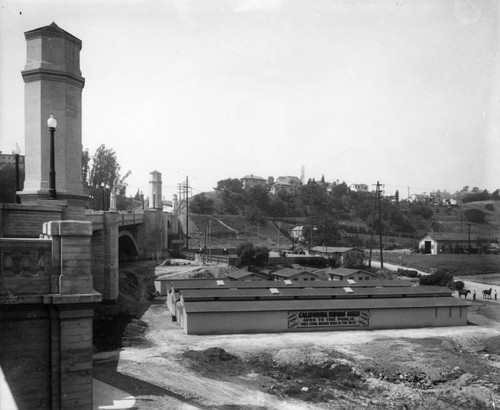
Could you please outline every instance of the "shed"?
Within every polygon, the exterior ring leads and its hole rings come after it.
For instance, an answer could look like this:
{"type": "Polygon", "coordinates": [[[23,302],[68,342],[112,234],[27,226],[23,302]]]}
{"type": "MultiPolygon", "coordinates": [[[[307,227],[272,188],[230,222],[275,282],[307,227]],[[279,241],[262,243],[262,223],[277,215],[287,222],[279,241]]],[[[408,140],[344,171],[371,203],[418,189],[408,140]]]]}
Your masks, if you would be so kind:
{"type": "Polygon", "coordinates": [[[434,233],[430,232],[419,238],[419,248],[426,254],[430,254],[435,255],[443,253],[460,254],[469,252],[478,253],[478,244],[477,237],[473,235],[471,236],[467,233],[434,233]]]}

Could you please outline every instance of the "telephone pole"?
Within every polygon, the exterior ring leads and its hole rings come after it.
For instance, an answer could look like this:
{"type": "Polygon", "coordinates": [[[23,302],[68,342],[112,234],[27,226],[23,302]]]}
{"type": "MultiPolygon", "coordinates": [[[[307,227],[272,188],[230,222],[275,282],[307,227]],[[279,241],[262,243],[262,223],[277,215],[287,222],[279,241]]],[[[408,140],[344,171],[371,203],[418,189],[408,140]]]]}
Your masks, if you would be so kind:
{"type": "Polygon", "coordinates": [[[178,184],[179,195],[182,199],[182,194],[184,194],[186,213],[186,221],[185,228],[186,226],[185,239],[185,248],[188,249],[189,247],[189,192],[190,188],[189,183],[188,176],[186,176],[186,180],[185,183],[182,183],[178,184]]]}
{"type": "Polygon", "coordinates": [[[381,268],[383,268],[383,251],[382,234],[382,230],[381,209],[381,197],[384,191],[380,190],[381,185],[383,188],[384,185],[382,185],[377,180],[377,183],[376,188],[377,188],[376,192],[378,201],[379,225],[379,236],[380,250],[380,254],[381,268]]]}

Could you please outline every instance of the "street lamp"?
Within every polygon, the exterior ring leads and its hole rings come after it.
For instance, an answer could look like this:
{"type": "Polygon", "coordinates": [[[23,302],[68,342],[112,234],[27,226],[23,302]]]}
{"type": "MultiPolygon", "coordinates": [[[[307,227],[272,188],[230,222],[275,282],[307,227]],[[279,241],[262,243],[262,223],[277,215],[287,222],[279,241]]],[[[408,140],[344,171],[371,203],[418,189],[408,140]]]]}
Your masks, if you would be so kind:
{"type": "Polygon", "coordinates": [[[106,209],[104,210],[109,210],[110,204],[110,200],[109,196],[110,192],[110,185],[108,184],[107,183],[105,187],[106,189],[106,209]]]}
{"type": "Polygon", "coordinates": [[[105,185],[103,181],[101,184],[101,208],[104,212],[105,208],[105,204],[104,189],[105,185]]]}
{"type": "Polygon", "coordinates": [[[15,158],[15,162],[16,180],[16,203],[19,204],[21,203],[20,198],[17,194],[18,191],[20,191],[19,174],[19,165],[20,149],[17,143],[16,144],[13,153],[15,158]]]}
{"type": "Polygon", "coordinates": [[[47,123],[50,133],[50,159],[49,182],[49,199],[56,199],[56,183],[55,162],[55,153],[54,138],[55,130],[57,126],[57,122],[52,113],[47,121],[47,123]]]}

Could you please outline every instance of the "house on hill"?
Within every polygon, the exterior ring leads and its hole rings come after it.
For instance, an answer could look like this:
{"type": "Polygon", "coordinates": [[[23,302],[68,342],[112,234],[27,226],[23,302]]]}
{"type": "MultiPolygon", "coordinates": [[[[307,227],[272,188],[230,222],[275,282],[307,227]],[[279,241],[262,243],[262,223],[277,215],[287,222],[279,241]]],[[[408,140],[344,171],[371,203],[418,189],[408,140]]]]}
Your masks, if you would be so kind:
{"type": "Polygon", "coordinates": [[[267,180],[261,177],[252,174],[244,177],[240,179],[242,183],[243,187],[244,190],[249,189],[253,187],[260,186],[265,187],[267,184],[267,180]]]}
{"type": "Polygon", "coordinates": [[[419,249],[425,254],[430,254],[435,255],[443,253],[457,254],[468,253],[469,251],[472,253],[478,253],[480,250],[480,245],[478,242],[478,237],[475,235],[470,235],[467,233],[434,233],[430,232],[419,238],[419,249]]]}
{"type": "Polygon", "coordinates": [[[329,267],[329,268],[319,270],[314,272],[317,274],[324,274],[328,275],[329,280],[337,281],[348,280],[356,281],[356,282],[365,280],[372,280],[376,278],[375,274],[361,269],[339,268],[333,268],[329,267]]]}
{"type": "Polygon", "coordinates": [[[363,266],[364,258],[364,251],[358,248],[348,247],[333,247],[317,246],[309,249],[309,254],[313,256],[321,256],[327,259],[336,259],[338,264],[343,267],[346,268],[358,267],[363,266]]]}
{"type": "Polygon", "coordinates": [[[271,193],[276,194],[280,192],[284,192],[288,194],[295,194],[298,188],[302,185],[302,181],[298,177],[292,176],[281,176],[277,178],[275,183],[271,189],[271,193]]]}
{"type": "Polygon", "coordinates": [[[309,281],[313,281],[320,280],[320,276],[315,273],[308,270],[303,269],[303,270],[291,268],[283,268],[278,270],[271,273],[270,276],[275,280],[289,280],[296,281],[300,280],[309,281]]]}

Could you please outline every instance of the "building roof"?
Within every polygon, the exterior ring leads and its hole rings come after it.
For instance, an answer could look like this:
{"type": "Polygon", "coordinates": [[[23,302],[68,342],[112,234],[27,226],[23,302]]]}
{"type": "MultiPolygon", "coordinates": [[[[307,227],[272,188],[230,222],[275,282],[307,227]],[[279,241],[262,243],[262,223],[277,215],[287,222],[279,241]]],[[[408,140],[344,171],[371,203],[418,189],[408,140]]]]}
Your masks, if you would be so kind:
{"type": "MultiPolygon", "coordinates": [[[[428,236],[436,241],[461,241],[465,242],[469,240],[469,236],[468,233],[452,233],[454,232],[446,233],[436,233],[430,232],[423,235],[418,239],[421,240],[427,236],[428,236]]],[[[471,234],[470,238],[471,240],[475,240],[477,239],[477,235],[473,235],[471,234]]]]}
{"type": "Polygon", "coordinates": [[[310,249],[315,252],[330,253],[344,253],[353,250],[358,250],[363,252],[361,249],[352,247],[332,247],[316,246],[310,249]]]}
{"type": "Polygon", "coordinates": [[[251,174],[253,175],[246,175],[245,177],[241,178],[241,180],[248,179],[256,180],[260,180],[267,181],[267,179],[266,179],[258,176],[251,174]]]}
{"type": "Polygon", "coordinates": [[[342,280],[338,281],[292,281],[280,280],[274,281],[270,280],[256,281],[238,281],[223,279],[168,279],[156,279],[155,282],[170,282],[169,288],[173,288],[175,292],[185,289],[209,289],[266,288],[272,287],[277,288],[325,288],[344,287],[348,286],[355,287],[407,287],[414,286],[413,281],[406,279],[398,279],[394,280],[382,279],[376,279],[368,281],[362,281],[354,283],[342,280]],[[223,285],[216,283],[222,281],[223,285]]]}
{"type": "Polygon", "coordinates": [[[263,301],[259,300],[247,301],[193,301],[185,303],[184,308],[187,313],[230,312],[249,312],[301,310],[334,310],[357,309],[383,309],[406,308],[447,307],[469,307],[471,303],[452,297],[424,297],[420,298],[387,298],[373,299],[369,298],[359,299],[331,299],[309,300],[271,300],[263,301]]]}
{"type": "Polygon", "coordinates": [[[375,274],[371,272],[360,269],[354,269],[339,267],[341,268],[333,268],[329,267],[329,268],[322,269],[314,272],[317,273],[326,273],[330,275],[346,276],[354,274],[366,274],[371,276],[375,276],[375,274]]]}
{"type": "Polygon", "coordinates": [[[267,280],[267,276],[263,274],[241,270],[239,271],[232,272],[228,274],[228,278],[237,279],[235,280],[241,279],[252,276],[257,276],[267,280]]]}
{"type": "Polygon", "coordinates": [[[347,299],[370,298],[406,298],[439,297],[452,297],[452,291],[446,287],[432,286],[372,288],[354,288],[346,285],[346,287],[326,288],[295,288],[243,289],[210,289],[184,290],[180,291],[183,302],[191,301],[244,300],[285,300],[292,299],[297,300],[306,299],[310,300],[327,299],[347,299]]]}
{"type": "Polygon", "coordinates": [[[317,274],[310,270],[305,269],[299,270],[301,269],[287,268],[283,268],[270,273],[275,276],[280,276],[286,278],[290,278],[303,274],[310,274],[314,276],[318,276],[317,274]]]}
{"type": "Polygon", "coordinates": [[[302,181],[298,177],[294,176],[281,176],[276,179],[276,184],[295,185],[302,185],[302,181]]]}

